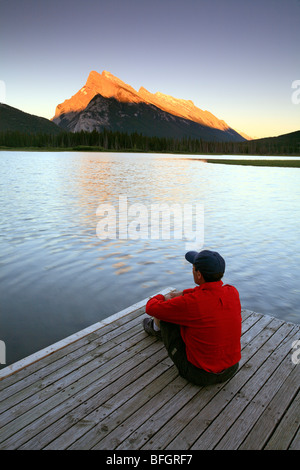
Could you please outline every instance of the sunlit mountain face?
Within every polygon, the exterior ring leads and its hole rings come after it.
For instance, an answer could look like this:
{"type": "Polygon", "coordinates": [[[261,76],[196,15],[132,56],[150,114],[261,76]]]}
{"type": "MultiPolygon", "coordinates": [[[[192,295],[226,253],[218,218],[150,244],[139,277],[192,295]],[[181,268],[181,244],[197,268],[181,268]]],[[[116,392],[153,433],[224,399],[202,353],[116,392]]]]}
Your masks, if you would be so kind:
{"type": "Polygon", "coordinates": [[[89,75],[86,84],[73,96],[57,106],[55,115],[51,120],[62,128],[74,132],[83,130],[88,131],[108,129],[113,131],[138,132],[144,135],[163,137],[188,137],[214,141],[241,141],[245,140],[241,135],[227,125],[224,121],[220,120],[211,113],[197,108],[192,101],[179,99],[158,92],[153,94],[142,87],[137,91],[133,88],[105,70],[100,74],[93,70],[89,75]]]}

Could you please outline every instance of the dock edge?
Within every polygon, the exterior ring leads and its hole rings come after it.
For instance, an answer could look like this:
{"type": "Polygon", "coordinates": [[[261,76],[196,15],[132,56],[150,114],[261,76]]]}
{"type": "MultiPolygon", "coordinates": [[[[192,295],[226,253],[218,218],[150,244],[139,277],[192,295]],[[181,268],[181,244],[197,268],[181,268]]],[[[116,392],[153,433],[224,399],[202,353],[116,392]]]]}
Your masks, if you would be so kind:
{"type": "Polygon", "coordinates": [[[147,301],[152,297],[159,294],[165,295],[170,292],[176,290],[174,287],[168,287],[132,305],[108,317],[61,340],[14,363],[0,370],[0,381],[6,377],[47,356],[82,338],[107,325],[119,319],[133,311],[146,305],[147,301]]]}

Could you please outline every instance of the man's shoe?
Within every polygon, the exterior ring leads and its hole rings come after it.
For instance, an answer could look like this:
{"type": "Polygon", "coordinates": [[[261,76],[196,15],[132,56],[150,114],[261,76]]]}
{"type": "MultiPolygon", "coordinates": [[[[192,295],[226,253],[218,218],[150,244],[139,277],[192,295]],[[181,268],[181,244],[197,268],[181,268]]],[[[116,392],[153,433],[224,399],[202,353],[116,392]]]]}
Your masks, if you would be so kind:
{"type": "Polygon", "coordinates": [[[153,325],[154,321],[153,318],[145,318],[143,321],[143,325],[144,329],[148,334],[156,337],[160,339],[162,339],[161,332],[160,330],[158,331],[155,330],[153,325]]]}

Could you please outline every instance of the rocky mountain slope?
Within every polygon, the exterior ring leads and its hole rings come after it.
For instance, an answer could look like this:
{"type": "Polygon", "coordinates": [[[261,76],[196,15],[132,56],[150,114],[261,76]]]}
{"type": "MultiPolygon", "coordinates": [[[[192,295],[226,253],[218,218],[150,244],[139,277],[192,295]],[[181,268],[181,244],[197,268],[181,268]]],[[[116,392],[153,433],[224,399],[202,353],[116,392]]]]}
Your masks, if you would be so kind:
{"type": "Polygon", "coordinates": [[[213,141],[242,141],[246,139],[227,125],[224,121],[220,120],[211,113],[197,108],[192,101],[178,99],[159,93],[152,94],[142,87],[137,91],[119,79],[108,72],[104,71],[100,74],[93,71],[89,74],[86,84],[73,96],[57,106],[55,113],[52,121],[62,128],[74,132],[82,130],[90,131],[95,130],[100,131],[105,128],[113,131],[138,132],[148,136],[169,137],[189,137],[213,141]]]}

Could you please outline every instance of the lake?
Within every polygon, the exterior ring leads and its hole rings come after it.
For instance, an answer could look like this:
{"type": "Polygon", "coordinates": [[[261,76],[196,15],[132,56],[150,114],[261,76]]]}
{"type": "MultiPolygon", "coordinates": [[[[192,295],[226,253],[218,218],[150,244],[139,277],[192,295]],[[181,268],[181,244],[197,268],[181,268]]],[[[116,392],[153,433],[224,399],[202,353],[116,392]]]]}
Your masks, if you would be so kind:
{"type": "Polygon", "coordinates": [[[201,161],[201,156],[150,154],[66,152],[33,152],[1,151],[0,156],[1,165],[0,186],[1,237],[0,246],[0,339],[6,344],[6,366],[170,286],[180,289],[194,287],[191,267],[183,257],[189,248],[218,250],[226,260],[226,270],[223,282],[236,286],[240,293],[241,307],[300,324],[300,249],[300,169],[217,164],[201,161]],[[154,212],[164,204],[164,213],[154,212]],[[172,219],[172,208],[178,210],[172,219]]]}

